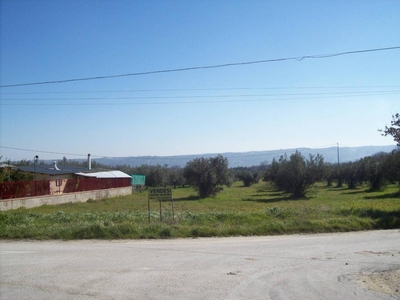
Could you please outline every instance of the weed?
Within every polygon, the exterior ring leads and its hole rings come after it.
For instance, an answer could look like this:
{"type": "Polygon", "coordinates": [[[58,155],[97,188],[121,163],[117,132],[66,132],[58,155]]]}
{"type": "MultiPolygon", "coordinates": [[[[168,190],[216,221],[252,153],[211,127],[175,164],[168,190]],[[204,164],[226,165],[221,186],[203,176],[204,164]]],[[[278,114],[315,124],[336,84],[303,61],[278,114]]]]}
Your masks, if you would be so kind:
{"type": "Polygon", "coordinates": [[[142,192],[110,199],[92,200],[87,203],[72,203],[52,206],[48,205],[31,209],[22,209],[0,212],[0,239],[116,239],[131,238],[135,239],[148,238],[201,237],[251,235],[267,235],[301,233],[348,231],[355,230],[400,228],[400,199],[398,195],[398,187],[394,185],[388,188],[386,192],[368,191],[368,187],[358,187],[357,192],[350,192],[346,189],[328,188],[323,184],[315,186],[312,197],[305,199],[292,199],[265,183],[260,182],[249,187],[241,187],[242,183],[235,183],[213,198],[200,199],[192,196],[193,190],[189,188],[174,189],[174,212],[171,203],[163,202],[161,217],[157,206],[151,203],[150,224],[147,202],[147,193],[142,192]]]}

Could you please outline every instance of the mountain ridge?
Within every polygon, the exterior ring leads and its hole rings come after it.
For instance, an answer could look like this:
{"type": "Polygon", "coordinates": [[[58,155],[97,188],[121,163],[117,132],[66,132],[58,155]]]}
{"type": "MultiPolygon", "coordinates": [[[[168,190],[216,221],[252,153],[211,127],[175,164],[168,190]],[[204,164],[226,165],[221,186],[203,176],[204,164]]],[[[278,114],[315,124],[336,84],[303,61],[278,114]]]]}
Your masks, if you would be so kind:
{"type": "Polygon", "coordinates": [[[274,158],[278,160],[280,156],[285,154],[289,156],[297,151],[307,158],[311,153],[311,155],[321,154],[324,158],[325,162],[331,163],[344,162],[355,161],[364,157],[373,155],[380,152],[388,153],[396,149],[396,145],[389,145],[387,146],[370,146],[348,147],[308,148],[304,147],[300,148],[257,151],[237,152],[213,153],[169,156],[139,156],[117,157],[104,157],[93,159],[99,163],[110,166],[125,165],[133,167],[144,165],[163,165],[184,167],[186,163],[193,159],[203,157],[205,158],[214,157],[220,154],[228,159],[229,167],[248,167],[258,165],[262,163],[271,163],[274,158]]]}

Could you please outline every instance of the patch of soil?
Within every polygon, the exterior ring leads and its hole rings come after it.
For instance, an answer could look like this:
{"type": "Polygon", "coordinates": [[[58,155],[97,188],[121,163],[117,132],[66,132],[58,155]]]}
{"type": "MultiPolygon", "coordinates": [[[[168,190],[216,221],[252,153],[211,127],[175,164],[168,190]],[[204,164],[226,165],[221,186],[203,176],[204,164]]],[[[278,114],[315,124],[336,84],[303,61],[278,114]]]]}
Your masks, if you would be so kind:
{"type": "Polygon", "coordinates": [[[377,272],[374,272],[370,274],[359,274],[358,279],[359,282],[364,288],[378,292],[379,292],[394,296],[400,296],[400,269],[398,270],[389,270],[377,272]]]}

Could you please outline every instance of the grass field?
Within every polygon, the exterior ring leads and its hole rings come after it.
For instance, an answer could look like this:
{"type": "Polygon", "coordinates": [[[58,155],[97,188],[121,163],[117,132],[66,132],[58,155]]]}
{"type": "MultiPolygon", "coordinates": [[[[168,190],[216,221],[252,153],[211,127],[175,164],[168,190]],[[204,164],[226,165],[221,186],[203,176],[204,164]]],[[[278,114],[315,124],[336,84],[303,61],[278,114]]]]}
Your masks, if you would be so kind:
{"type": "Polygon", "coordinates": [[[158,202],[151,202],[150,223],[148,217],[147,191],[138,192],[128,196],[77,203],[0,212],[0,239],[94,239],[153,238],[204,237],[218,236],[261,235],[350,231],[378,229],[400,228],[400,196],[398,187],[394,185],[381,192],[370,192],[367,186],[354,189],[327,187],[321,183],[315,187],[306,199],[292,199],[265,182],[261,182],[250,187],[243,187],[241,182],[236,182],[230,188],[226,188],[214,198],[199,199],[192,188],[173,188],[174,214],[171,202],[162,202],[162,222],[160,222],[160,207],[158,202]]]}

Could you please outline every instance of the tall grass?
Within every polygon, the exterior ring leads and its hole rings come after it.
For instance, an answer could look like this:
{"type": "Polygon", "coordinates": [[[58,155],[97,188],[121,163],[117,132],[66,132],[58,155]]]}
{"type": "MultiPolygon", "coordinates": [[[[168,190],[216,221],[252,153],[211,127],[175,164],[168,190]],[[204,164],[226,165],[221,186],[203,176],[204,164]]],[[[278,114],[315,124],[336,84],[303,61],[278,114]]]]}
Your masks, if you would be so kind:
{"type": "Polygon", "coordinates": [[[44,206],[32,209],[20,209],[12,211],[0,212],[0,238],[5,239],[124,239],[195,237],[254,235],[265,235],[348,231],[374,229],[400,228],[400,199],[396,186],[389,187],[385,192],[368,192],[367,187],[350,190],[348,189],[327,187],[321,184],[315,187],[312,197],[301,199],[293,199],[262,182],[247,188],[243,187],[238,181],[231,187],[226,189],[215,197],[203,199],[197,198],[194,191],[189,188],[173,190],[174,204],[174,212],[170,202],[162,202],[162,214],[160,219],[159,203],[151,202],[150,223],[147,208],[147,192],[141,192],[126,196],[83,203],[66,204],[54,206],[44,206]]]}

